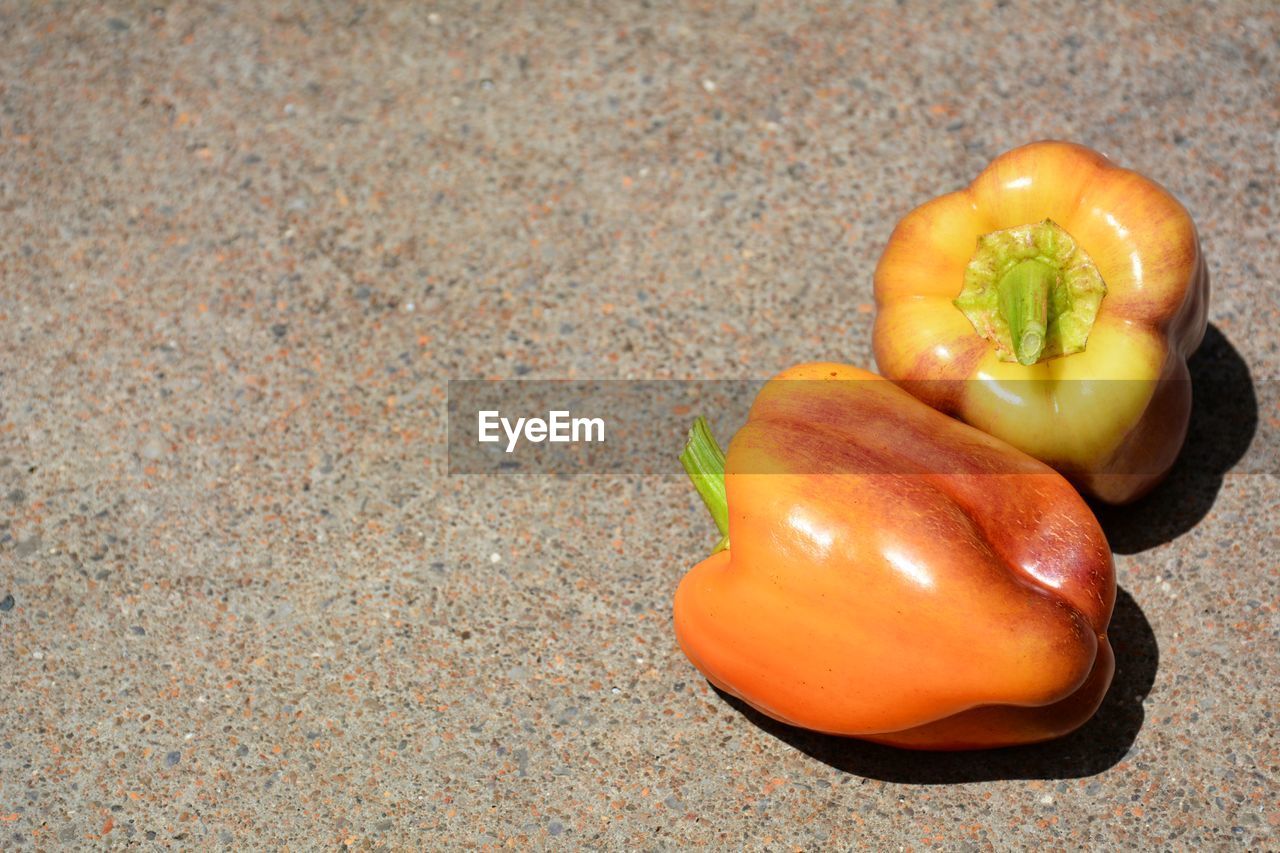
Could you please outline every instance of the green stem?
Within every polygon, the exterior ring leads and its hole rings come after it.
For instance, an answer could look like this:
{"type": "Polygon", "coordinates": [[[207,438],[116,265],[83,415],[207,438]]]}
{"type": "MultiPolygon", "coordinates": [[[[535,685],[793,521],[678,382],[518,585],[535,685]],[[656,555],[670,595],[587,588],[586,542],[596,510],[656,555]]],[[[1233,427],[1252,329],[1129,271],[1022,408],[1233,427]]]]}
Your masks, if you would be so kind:
{"type": "Polygon", "coordinates": [[[715,553],[728,548],[728,506],[724,480],[725,466],[725,455],[716,441],[703,417],[698,416],[691,427],[685,446],[679,457],[681,463],[711,515],[722,537],[713,551],[715,553]]]}
{"type": "Polygon", "coordinates": [[[953,303],[971,323],[976,333],[993,344],[999,360],[1027,365],[1084,352],[1107,288],[1093,260],[1064,229],[1047,219],[1037,222],[994,231],[979,237],[974,252],[965,268],[962,288],[953,303]]]}
{"type": "Polygon", "coordinates": [[[1017,264],[1002,277],[998,284],[999,310],[1008,323],[1015,356],[1021,365],[1035,364],[1044,349],[1048,327],[1048,306],[1050,289],[1057,281],[1057,271],[1038,259],[1028,259],[1017,264]]]}

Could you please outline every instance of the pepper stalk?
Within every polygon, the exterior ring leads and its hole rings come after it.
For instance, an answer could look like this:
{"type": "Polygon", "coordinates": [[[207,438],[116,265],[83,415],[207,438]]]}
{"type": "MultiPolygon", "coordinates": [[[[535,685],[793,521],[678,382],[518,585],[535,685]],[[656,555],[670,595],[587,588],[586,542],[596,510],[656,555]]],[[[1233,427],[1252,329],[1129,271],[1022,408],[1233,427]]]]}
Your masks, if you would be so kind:
{"type": "Polygon", "coordinates": [[[1041,222],[992,232],[979,237],[975,251],[965,269],[963,287],[953,304],[967,316],[976,332],[993,343],[1000,360],[1028,365],[1084,351],[1107,288],[1092,259],[1061,226],[1048,219],[1041,222]]]}
{"type": "Polygon", "coordinates": [[[704,417],[698,416],[690,428],[684,449],[679,457],[681,463],[719,530],[721,538],[711,553],[729,549],[728,505],[724,478],[725,470],[725,454],[712,434],[704,417]]]}
{"type": "Polygon", "coordinates": [[[1048,309],[1050,288],[1056,283],[1057,272],[1038,259],[1029,259],[1019,263],[1003,276],[997,286],[999,309],[1008,324],[1013,351],[1018,362],[1023,365],[1035,364],[1044,348],[1048,327],[1048,309]]]}

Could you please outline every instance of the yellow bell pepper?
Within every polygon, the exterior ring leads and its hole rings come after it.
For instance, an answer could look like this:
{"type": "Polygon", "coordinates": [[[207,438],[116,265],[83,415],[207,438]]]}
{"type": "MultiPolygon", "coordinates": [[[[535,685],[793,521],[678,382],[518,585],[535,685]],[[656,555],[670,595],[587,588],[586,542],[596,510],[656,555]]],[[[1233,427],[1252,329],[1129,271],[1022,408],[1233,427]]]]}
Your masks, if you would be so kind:
{"type": "Polygon", "coordinates": [[[1190,414],[1191,390],[1186,361],[1199,345],[1206,329],[1208,278],[1195,226],[1185,208],[1165,189],[1142,175],[1117,167],[1097,152],[1067,142],[1037,142],[1000,155],[968,187],[932,200],[908,214],[895,228],[875,273],[876,318],[873,347],[880,372],[926,402],[1054,466],[1086,492],[1110,503],[1126,503],[1146,493],[1169,471],[1184,441],[1190,414]]]}

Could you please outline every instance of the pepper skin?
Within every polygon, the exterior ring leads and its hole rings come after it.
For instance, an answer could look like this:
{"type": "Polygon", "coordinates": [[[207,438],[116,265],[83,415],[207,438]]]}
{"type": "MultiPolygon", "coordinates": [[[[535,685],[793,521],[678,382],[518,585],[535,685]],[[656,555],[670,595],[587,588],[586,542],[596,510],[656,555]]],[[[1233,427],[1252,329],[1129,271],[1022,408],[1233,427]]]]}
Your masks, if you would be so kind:
{"type": "Polygon", "coordinates": [[[998,440],[943,415],[871,373],[839,364],[811,364],[789,369],[764,386],[726,455],[724,485],[728,508],[728,548],[700,562],[681,581],[674,600],[674,626],[681,649],[711,683],[773,718],[800,727],[914,749],[956,750],[1033,743],[1070,733],[1093,715],[1110,683],[1115,665],[1106,633],[1115,598],[1114,566],[1104,534],[1083,500],[1058,473],[998,440]]]}
{"type": "Polygon", "coordinates": [[[1039,142],[1007,152],[996,159],[968,187],[930,201],[907,215],[895,228],[875,273],[876,317],[873,346],[879,371],[935,408],[958,417],[1055,467],[1088,493],[1110,503],[1127,503],[1146,493],[1168,473],[1186,437],[1192,394],[1186,360],[1199,346],[1206,328],[1208,278],[1195,227],[1184,206],[1153,180],[1115,166],[1093,150],[1063,142],[1039,142]],[[1037,364],[1020,364],[986,338],[956,304],[978,241],[986,235],[1049,220],[1057,224],[1094,263],[1106,289],[1082,352],[1056,356],[1048,349],[1037,364]]]}

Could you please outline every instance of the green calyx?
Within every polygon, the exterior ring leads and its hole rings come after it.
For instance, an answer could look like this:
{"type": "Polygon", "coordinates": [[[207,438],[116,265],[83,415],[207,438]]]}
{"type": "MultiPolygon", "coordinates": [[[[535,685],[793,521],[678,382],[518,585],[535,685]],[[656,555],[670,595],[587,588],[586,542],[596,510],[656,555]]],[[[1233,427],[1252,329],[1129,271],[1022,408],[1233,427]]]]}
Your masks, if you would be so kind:
{"type": "Polygon", "coordinates": [[[1084,351],[1107,287],[1092,260],[1065,230],[1047,218],[1043,222],[992,232],[981,237],[965,271],[963,288],[954,302],[981,335],[995,345],[1000,360],[1027,365],[1084,351]]]}

